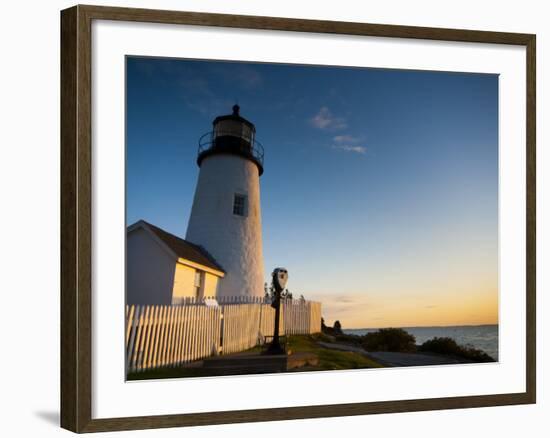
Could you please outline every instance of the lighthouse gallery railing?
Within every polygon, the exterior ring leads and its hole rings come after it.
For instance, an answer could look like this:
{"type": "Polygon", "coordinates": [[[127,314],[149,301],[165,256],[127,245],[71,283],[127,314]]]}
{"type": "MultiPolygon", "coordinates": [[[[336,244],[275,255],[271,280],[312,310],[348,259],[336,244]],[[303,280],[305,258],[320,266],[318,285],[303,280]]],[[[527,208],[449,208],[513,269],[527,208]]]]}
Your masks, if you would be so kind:
{"type": "Polygon", "coordinates": [[[210,131],[201,136],[199,140],[198,153],[199,156],[208,151],[213,150],[218,146],[216,140],[220,138],[226,138],[231,137],[235,139],[235,144],[231,147],[236,149],[235,151],[246,155],[250,155],[253,159],[257,160],[262,167],[264,163],[264,148],[262,144],[254,138],[246,138],[238,135],[233,131],[210,131]]]}

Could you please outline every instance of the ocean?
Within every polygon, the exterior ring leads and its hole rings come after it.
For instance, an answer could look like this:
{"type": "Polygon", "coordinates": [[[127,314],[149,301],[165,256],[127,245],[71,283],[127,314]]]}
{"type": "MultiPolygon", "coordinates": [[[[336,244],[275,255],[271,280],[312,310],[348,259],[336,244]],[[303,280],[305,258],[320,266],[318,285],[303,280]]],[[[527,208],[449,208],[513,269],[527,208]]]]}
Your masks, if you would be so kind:
{"type": "MultiPolygon", "coordinates": [[[[449,337],[454,339],[458,344],[469,346],[482,350],[498,361],[498,325],[480,325],[478,326],[459,326],[437,327],[403,327],[403,329],[415,336],[417,345],[419,345],[426,341],[435,337],[449,337]]],[[[379,329],[343,329],[344,333],[348,334],[363,335],[367,333],[376,331],[379,329]]]]}

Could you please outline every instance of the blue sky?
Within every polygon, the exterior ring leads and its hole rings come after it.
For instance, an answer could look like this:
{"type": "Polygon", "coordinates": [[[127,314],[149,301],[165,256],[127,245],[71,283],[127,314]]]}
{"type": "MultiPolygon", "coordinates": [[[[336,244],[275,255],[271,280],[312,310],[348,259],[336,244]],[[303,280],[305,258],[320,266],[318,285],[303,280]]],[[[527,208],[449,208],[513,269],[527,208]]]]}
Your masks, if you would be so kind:
{"type": "Polygon", "coordinates": [[[275,265],[289,268],[289,289],[308,298],[323,300],[326,320],[341,319],[346,327],[440,325],[494,323],[498,317],[497,262],[498,236],[498,76],[478,74],[185,60],[129,57],[127,63],[127,224],[143,219],[184,237],[199,169],[196,164],[197,142],[201,135],[210,130],[213,117],[231,112],[231,106],[238,101],[242,115],[256,124],[257,138],[265,147],[265,172],[261,178],[262,213],[266,275],[275,265]]]}

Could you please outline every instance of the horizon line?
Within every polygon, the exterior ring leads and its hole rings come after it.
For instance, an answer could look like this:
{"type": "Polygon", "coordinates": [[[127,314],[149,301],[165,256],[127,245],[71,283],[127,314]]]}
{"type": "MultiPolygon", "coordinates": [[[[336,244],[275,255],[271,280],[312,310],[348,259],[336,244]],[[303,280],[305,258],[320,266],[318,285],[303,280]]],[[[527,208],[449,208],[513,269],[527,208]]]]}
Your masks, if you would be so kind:
{"type": "Polygon", "coordinates": [[[437,325],[415,326],[395,326],[397,325],[374,327],[362,327],[342,328],[342,330],[371,330],[391,328],[399,328],[403,329],[408,328],[438,328],[461,327],[470,327],[493,326],[499,326],[498,322],[494,323],[470,324],[465,324],[437,325]]]}

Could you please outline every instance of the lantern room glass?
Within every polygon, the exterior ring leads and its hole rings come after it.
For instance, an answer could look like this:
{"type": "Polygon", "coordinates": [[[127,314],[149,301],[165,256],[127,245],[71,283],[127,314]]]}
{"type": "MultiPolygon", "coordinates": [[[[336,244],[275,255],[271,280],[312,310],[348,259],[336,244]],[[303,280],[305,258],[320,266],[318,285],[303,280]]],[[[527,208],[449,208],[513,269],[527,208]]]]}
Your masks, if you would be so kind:
{"type": "Polygon", "coordinates": [[[245,123],[238,120],[228,120],[222,120],[216,123],[214,130],[214,139],[218,137],[225,136],[231,136],[241,138],[252,145],[253,141],[253,131],[251,127],[245,123]]]}

